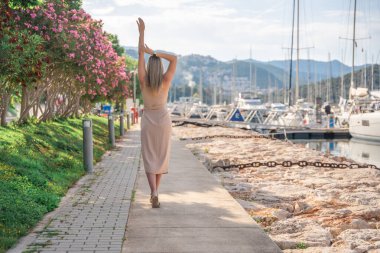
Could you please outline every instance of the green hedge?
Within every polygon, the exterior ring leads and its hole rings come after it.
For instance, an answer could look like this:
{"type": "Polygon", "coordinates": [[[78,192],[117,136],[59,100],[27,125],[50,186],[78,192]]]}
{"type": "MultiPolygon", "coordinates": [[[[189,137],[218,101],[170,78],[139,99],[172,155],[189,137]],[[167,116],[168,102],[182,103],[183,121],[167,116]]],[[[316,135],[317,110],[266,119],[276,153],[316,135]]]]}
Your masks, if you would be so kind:
{"type": "MultiPolygon", "coordinates": [[[[44,122],[36,124],[27,124],[19,126],[0,127],[0,252],[4,252],[17,242],[20,237],[26,235],[30,230],[45,214],[58,206],[60,199],[67,191],[85,172],[83,167],[82,152],[83,145],[82,138],[82,119],[62,119],[49,122],[44,122]]],[[[107,119],[94,116],[91,116],[93,123],[94,159],[98,162],[104,152],[109,149],[107,119]]],[[[115,124],[115,133],[118,137],[118,124],[115,124]]]]}

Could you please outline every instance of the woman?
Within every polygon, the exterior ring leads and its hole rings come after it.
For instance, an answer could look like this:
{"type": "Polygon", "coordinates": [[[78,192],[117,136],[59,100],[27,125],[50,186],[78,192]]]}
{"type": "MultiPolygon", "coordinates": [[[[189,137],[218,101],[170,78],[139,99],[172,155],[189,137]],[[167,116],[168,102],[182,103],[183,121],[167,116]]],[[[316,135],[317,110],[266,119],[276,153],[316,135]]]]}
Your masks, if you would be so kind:
{"type": "Polygon", "coordinates": [[[169,156],[170,152],[171,122],[170,116],[167,110],[166,105],[169,88],[175,72],[176,67],[177,57],[173,55],[154,51],[147,46],[144,42],[144,35],[145,25],[143,20],[140,17],[137,22],[139,33],[139,46],[138,51],[139,55],[138,64],[138,76],[140,83],[144,104],[144,111],[141,122],[141,136],[142,154],[145,170],[151,190],[151,199],[152,207],[156,208],[160,207],[160,203],[158,199],[158,190],[162,174],[168,173],[169,156]],[[167,70],[164,74],[164,69],[160,58],[162,58],[170,62],[167,70]],[[144,53],[150,54],[146,70],[145,65],[144,53]]]}

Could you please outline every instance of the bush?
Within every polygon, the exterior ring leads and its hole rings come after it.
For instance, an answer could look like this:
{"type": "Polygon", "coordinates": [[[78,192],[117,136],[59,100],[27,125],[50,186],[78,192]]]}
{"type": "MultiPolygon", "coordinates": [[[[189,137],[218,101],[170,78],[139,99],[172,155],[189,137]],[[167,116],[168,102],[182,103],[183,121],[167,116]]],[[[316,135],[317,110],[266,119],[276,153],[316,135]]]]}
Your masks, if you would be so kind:
{"type": "MultiPolygon", "coordinates": [[[[19,126],[0,127],[0,252],[4,252],[17,242],[18,238],[27,234],[30,230],[44,215],[58,206],[60,199],[67,191],[85,172],[83,167],[82,152],[83,147],[82,136],[82,119],[59,119],[54,121],[35,124],[26,124],[19,126]]],[[[104,152],[109,149],[107,119],[91,116],[93,123],[94,159],[98,162],[104,152]]],[[[115,128],[119,126],[115,123],[115,128]]],[[[120,131],[115,131],[116,135],[120,131]]]]}

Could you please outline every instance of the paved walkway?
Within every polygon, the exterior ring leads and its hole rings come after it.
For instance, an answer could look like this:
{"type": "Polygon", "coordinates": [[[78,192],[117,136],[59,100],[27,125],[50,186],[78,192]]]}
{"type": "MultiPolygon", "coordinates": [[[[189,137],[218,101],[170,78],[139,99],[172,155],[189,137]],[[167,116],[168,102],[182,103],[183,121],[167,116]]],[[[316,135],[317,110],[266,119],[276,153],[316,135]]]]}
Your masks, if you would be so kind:
{"type": "Polygon", "coordinates": [[[137,180],[136,199],[132,205],[127,227],[126,236],[122,251],[126,253],[149,252],[226,252],[275,253],[281,251],[259,227],[247,213],[213,177],[207,170],[180,141],[173,140],[169,174],[163,176],[160,195],[161,209],[152,209],[149,202],[150,192],[142,164],[137,180]]]}
{"type": "Polygon", "coordinates": [[[18,246],[10,251],[19,253],[24,251],[35,252],[117,252],[121,251],[131,200],[132,193],[140,160],[140,132],[136,124],[123,140],[118,141],[116,151],[107,152],[101,161],[94,168],[95,174],[84,176],[62,201],[59,208],[47,217],[41,223],[30,235],[22,239],[18,246]]]}
{"type": "Polygon", "coordinates": [[[62,201],[59,208],[47,216],[32,233],[23,239],[11,252],[112,252],[218,252],[251,252],[270,253],[281,252],[244,210],[180,141],[173,140],[169,174],[163,177],[160,196],[161,208],[153,210],[149,202],[150,192],[140,157],[140,132],[138,126],[134,126],[134,130],[128,131],[126,138],[118,142],[116,150],[105,154],[101,162],[96,165],[94,174],[83,177],[62,201]],[[135,200],[133,190],[134,186],[136,191],[135,200]],[[130,210],[131,200],[133,204],[130,210]]]}

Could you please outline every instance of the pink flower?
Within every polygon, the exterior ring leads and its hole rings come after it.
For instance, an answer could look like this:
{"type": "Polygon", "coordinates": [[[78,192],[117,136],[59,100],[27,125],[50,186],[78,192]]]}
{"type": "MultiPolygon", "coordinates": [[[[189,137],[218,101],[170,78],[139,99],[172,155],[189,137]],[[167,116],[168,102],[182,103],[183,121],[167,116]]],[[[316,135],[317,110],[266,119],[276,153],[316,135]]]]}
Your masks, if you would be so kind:
{"type": "Polygon", "coordinates": [[[40,30],[39,29],[38,26],[34,26],[33,30],[34,29],[36,31],[40,30]]]}
{"type": "Polygon", "coordinates": [[[64,44],[63,46],[65,49],[69,48],[69,45],[68,44],[64,44]]]}
{"type": "Polygon", "coordinates": [[[75,53],[70,53],[69,52],[68,57],[71,59],[75,58],[75,53]]]}
{"type": "Polygon", "coordinates": [[[31,13],[30,15],[33,20],[37,15],[35,13],[31,13]]]}

